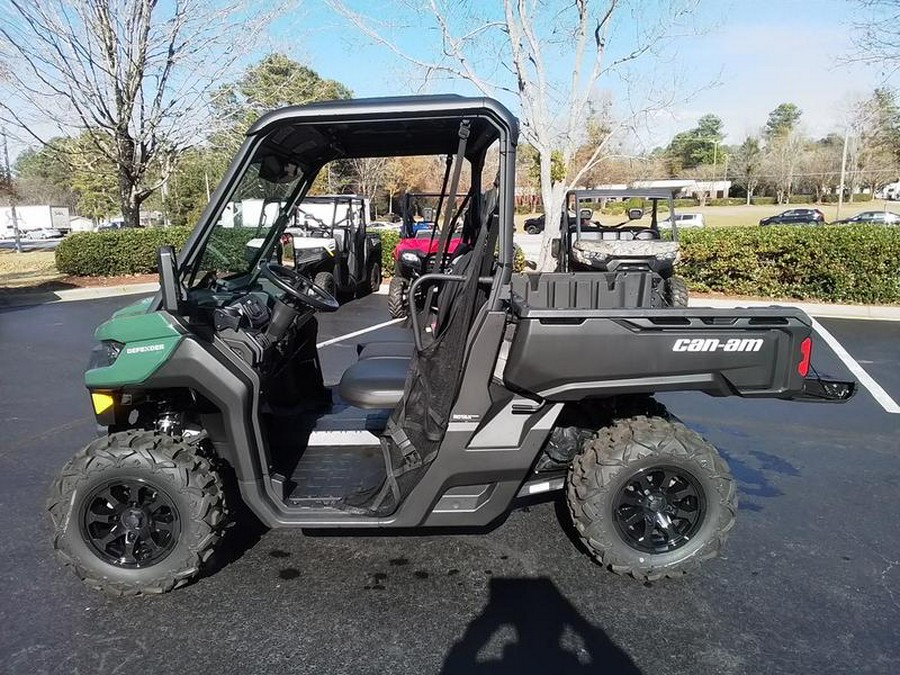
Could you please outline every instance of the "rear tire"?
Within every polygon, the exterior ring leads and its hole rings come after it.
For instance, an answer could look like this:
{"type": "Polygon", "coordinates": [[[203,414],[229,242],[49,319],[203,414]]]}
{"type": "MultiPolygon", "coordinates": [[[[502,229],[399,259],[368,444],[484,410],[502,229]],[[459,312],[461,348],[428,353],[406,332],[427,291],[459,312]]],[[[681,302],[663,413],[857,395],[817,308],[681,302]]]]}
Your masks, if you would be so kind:
{"type": "Polygon", "coordinates": [[[154,432],[137,430],[114,433],[92,442],[70,460],[54,483],[47,505],[54,527],[53,545],[60,559],[89,587],[115,595],[159,594],[183,586],[196,577],[215,550],[227,521],[224,486],[220,476],[207,459],[197,454],[195,447],[175,438],[154,432]]]}
{"type": "Polygon", "coordinates": [[[619,420],[599,431],[574,460],[568,476],[567,500],[575,527],[584,544],[595,559],[613,572],[645,581],[680,576],[698,567],[700,562],[718,555],[734,522],[737,508],[736,487],[726,464],[711,444],[679,422],[658,417],[637,416],[619,420]]]}
{"type": "Polygon", "coordinates": [[[530,235],[533,235],[540,234],[541,230],[536,226],[533,225],[526,227],[526,233],[530,235]]]}
{"type": "Polygon", "coordinates": [[[314,283],[334,297],[338,298],[336,283],[334,276],[329,272],[320,272],[315,275],[314,279],[314,283]]]}
{"type": "Polygon", "coordinates": [[[401,318],[407,316],[408,312],[407,301],[407,295],[409,284],[407,280],[399,276],[393,276],[389,285],[388,302],[388,309],[392,318],[401,318]]]}
{"type": "Polygon", "coordinates": [[[671,307],[688,307],[689,293],[687,282],[681,277],[677,276],[673,276],[666,280],[665,293],[666,304],[671,307]]]}

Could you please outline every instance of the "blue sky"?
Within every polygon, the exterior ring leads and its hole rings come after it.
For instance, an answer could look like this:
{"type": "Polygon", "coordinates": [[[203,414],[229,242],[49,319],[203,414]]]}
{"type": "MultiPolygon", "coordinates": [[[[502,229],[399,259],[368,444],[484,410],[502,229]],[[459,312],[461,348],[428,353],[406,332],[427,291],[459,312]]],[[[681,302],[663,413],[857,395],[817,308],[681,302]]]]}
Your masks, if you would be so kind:
{"type": "MultiPolygon", "coordinates": [[[[639,131],[631,146],[639,151],[666,144],[675,132],[691,128],[702,114],[715,113],[723,119],[727,142],[738,143],[764,125],[768,112],[783,102],[793,102],[803,110],[802,123],[806,132],[817,137],[841,128],[849,105],[884,83],[876,66],[846,65],[842,59],[852,51],[851,30],[853,23],[863,18],[855,0],[699,0],[700,7],[689,20],[699,28],[658,47],[660,52],[671,56],[662,68],[678,73],[681,91],[697,93],[655,116],[652,123],[639,131]]],[[[268,51],[281,51],[311,66],[323,76],[344,82],[358,97],[416,93],[421,87],[423,76],[384,47],[373,43],[327,5],[326,0],[294,0],[271,26],[262,46],[246,60],[253,63],[268,51]]],[[[345,0],[348,5],[364,12],[374,13],[387,24],[418,25],[405,6],[418,0],[345,0]]],[[[631,0],[646,14],[624,21],[621,33],[610,41],[618,50],[630,46],[628,34],[653,18],[654,9],[678,0],[631,0]]],[[[405,48],[426,60],[440,44],[435,32],[408,28],[398,32],[405,48]]],[[[465,83],[443,81],[432,85],[427,92],[475,93],[465,83]]],[[[465,12],[467,7],[500,6],[499,0],[450,0],[457,12],[465,12]]],[[[638,75],[647,81],[660,71],[659,60],[641,60],[638,75]]],[[[490,53],[479,66],[488,70],[502,67],[502,61],[490,53]]],[[[9,148],[14,159],[25,144],[13,137],[9,148]]],[[[557,69],[552,74],[567,81],[566,71],[557,69]]],[[[615,98],[617,82],[605,83],[615,98]]],[[[506,103],[515,111],[515,100],[507,99],[506,103]]],[[[886,84],[900,86],[900,82],[888,80],[886,84]]]]}
{"type": "MultiPolygon", "coordinates": [[[[674,61],[686,91],[700,91],[691,100],[680,102],[665,114],[658,116],[643,140],[649,146],[666,141],[675,131],[690,128],[700,115],[713,112],[723,118],[728,142],[738,142],[764,124],[768,112],[782,102],[795,102],[804,112],[802,120],[808,133],[818,136],[840,127],[843,113],[851,102],[882,83],[875,67],[842,65],[841,59],[852,50],[850,26],[861,17],[855,4],[846,0],[757,0],[746,2],[703,0],[695,17],[701,28],[699,34],[678,39],[674,61]]],[[[323,76],[341,80],[359,96],[412,93],[422,81],[385,48],[372,44],[321,0],[308,0],[273,26],[271,45],[307,62],[323,76]]],[[[369,12],[374,5],[384,21],[401,20],[400,3],[356,1],[355,5],[369,12]]],[[[426,34],[404,33],[414,52],[427,55],[435,41],[426,34]]],[[[466,86],[448,84],[430,88],[466,92],[466,86]]],[[[651,72],[654,63],[648,60],[642,67],[651,72]]]]}

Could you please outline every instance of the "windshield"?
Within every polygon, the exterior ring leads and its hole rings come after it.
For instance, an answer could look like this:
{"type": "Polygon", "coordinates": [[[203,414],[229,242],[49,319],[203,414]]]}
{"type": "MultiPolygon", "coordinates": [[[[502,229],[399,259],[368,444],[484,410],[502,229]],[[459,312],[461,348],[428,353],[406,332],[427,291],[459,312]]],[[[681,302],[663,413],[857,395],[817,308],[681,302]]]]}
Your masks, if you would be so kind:
{"type": "Polygon", "coordinates": [[[193,274],[195,280],[210,274],[219,278],[247,274],[254,266],[271,227],[296,198],[302,175],[300,167],[272,154],[270,150],[260,149],[248,165],[229,196],[221,213],[201,248],[199,260],[199,274],[193,274]]]}

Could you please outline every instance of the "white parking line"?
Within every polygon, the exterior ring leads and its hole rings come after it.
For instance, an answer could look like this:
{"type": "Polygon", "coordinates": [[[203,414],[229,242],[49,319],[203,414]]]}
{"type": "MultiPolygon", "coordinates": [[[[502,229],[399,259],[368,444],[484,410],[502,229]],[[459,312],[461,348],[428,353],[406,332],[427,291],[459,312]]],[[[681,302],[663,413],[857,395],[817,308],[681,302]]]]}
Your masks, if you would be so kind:
{"type": "Polygon", "coordinates": [[[333,344],[341,342],[354,337],[386,327],[406,320],[403,317],[391,320],[360,330],[330,339],[317,344],[316,347],[321,348],[333,344]]]}
{"type": "Polygon", "coordinates": [[[863,368],[847,351],[832,334],[825,329],[816,319],[811,319],[813,328],[829,346],[850,371],[884,409],[887,413],[900,414],[900,406],[891,397],[863,368]]]}

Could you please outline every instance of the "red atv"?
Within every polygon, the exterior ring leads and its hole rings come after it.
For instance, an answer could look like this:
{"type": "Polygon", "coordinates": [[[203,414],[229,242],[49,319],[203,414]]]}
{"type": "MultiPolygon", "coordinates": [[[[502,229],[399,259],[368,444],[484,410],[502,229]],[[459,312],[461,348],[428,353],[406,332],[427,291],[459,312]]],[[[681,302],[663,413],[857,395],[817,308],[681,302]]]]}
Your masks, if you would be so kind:
{"type": "MultiPolygon", "coordinates": [[[[423,205],[429,202],[439,203],[441,195],[434,193],[406,193],[404,197],[402,214],[401,237],[393,253],[394,263],[394,274],[390,282],[388,306],[392,318],[399,318],[408,315],[408,291],[413,280],[430,270],[439,246],[439,235],[435,229],[435,208],[423,205]]],[[[452,258],[461,240],[457,235],[450,239],[447,249],[447,256],[452,258]]],[[[417,298],[417,304],[423,302],[425,298],[417,298]]]]}

